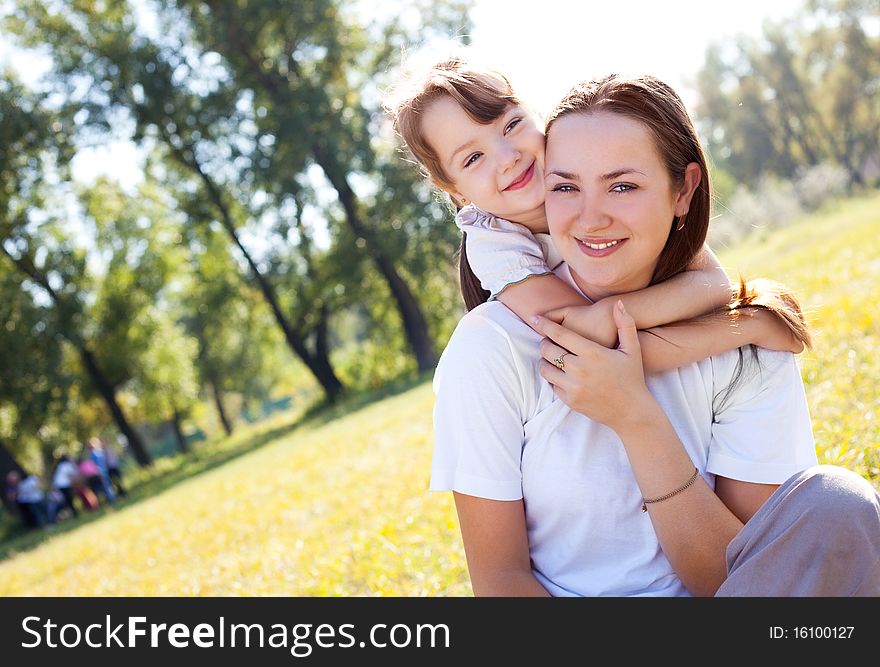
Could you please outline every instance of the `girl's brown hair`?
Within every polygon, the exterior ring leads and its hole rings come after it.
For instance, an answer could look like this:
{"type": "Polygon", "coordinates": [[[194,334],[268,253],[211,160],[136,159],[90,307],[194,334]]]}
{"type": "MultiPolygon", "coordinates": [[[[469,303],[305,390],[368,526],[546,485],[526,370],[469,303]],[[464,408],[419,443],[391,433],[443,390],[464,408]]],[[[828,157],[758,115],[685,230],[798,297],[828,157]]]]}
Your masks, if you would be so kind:
{"type": "MultiPolygon", "coordinates": [[[[698,163],[701,173],[700,184],[694,193],[688,212],[679,218],[674,218],[667,241],[659,256],[650,284],[662,282],[684,271],[705,244],[710,217],[711,193],[707,162],[695,129],[682,101],[670,86],[651,76],[628,78],[611,75],[603,78],[577,84],[549,115],[546,127],[548,142],[552,140],[552,127],[556,120],[569,114],[614,113],[641,122],[652,134],[658,152],[666,167],[673,187],[677,190],[682,186],[688,163],[698,163]]],[[[801,308],[793,293],[783,285],[765,280],[745,281],[741,279],[739,289],[735,290],[725,312],[735,318],[745,307],[760,307],[773,313],[788,327],[792,336],[805,346],[810,346],[811,340],[801,308]]]]}
{"type": "MultiPolygon", "coordinates": [[[[508,79],[495,70],[473,64],[461,57],[455,56],[436,63],[426,72],[405,82],[396,92],[396,100],[386,103],[386,109],[393,119],[395,129],[414,160],[421,167],[423,174],[444,190],[452,190],[455,186],[442,164],[436,151],[425,138],[422,123],[423,114],[437,99],[445,96],[454,100],[477,123],[488,124],[496,120],[512,105],[521,104],[508,79]]],[[[465,306],[469,310],[486,301],[490,295],[483,288],[467,262],[466,247],[466,235],[462,234],[461,246],[458,252],[460,287],[465,306]]],[[[453,202],[458,209],[458,202],[453,202]]]]}

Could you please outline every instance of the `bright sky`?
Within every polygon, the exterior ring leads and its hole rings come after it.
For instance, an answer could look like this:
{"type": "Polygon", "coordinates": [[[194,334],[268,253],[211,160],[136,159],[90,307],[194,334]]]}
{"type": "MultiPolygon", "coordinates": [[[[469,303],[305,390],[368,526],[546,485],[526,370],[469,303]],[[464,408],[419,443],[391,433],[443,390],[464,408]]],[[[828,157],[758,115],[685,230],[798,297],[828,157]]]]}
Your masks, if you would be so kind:
{"type": "MultiPolygon", "coordinates": [[[[743,33],[758,35],[764,20],[790,17],[802,4],[804,0],[737,0],[731,3],[708,0],[628,0],[616,5],[607,0],[474,0],[472,48],[478,56],[507,74],[523,98],[543,114],[577,81],[612,72],[653,74],[674,86],[690,108],[695,98],[689,84],[701,66],[708,43],[743,33]]],[[[78,156],[74,166],[78,178],[88,181],[102,173],[112,174],[128,186],[139,179],[141,157],[131,144],[118,143],[91,149],[78,156]]],[[[38,61],[23,62],[0,36],[0,64],[11,63],[28,81],[42,69],[38,61]]],[[[370,0],[372,11],[394,11],[405,14],[396,0],[370,0]]]]}
{"type": "Polygon", "coordinates": [[[730,3],[711,0],[626,0],[619,2],[588,0],[476,0],[473,14],[473,49],[507,75],[525,100],[543,114],[577,81],[614,72],[625,74],[652,74],[672,85],[690,107],[695,99],[690,83],[702,65],[706,48],[711,42],[731,38],[740,33],[759,36],[765,19],[779,20],[791,16],[804,4],[802,0],[736,0],[730,3]]]}

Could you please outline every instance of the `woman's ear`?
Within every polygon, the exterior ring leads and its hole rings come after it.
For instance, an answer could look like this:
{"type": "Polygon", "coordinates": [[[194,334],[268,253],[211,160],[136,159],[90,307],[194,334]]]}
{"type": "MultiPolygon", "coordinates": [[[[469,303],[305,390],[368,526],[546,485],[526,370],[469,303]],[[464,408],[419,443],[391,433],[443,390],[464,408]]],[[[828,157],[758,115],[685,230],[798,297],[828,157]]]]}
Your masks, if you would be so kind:
{"type": "Polygon", "coordinates": [[[700,166],[697,162],[692,162],[687,165],[684,176],[683,183],[676,196],[674,216],[679,217],[687,214],[693,196],[702,179],[702,171],[700,166]]]}

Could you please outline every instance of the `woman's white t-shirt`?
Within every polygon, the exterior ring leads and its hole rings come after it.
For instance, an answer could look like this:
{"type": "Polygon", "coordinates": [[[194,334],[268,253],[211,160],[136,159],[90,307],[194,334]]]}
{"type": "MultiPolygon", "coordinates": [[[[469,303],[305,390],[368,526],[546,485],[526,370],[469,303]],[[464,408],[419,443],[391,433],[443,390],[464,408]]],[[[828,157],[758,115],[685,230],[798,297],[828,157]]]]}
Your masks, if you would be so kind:
{"type": "MultiPolygon", "coordinates": [[[[648,514],[641,511],[642,497],[619,437],[610,429],[568,408],[538,372],[542,337],[499,302],[492,301],[472,310],[461,320],[444,351],[435,374],[434,447],[430,488],[497,500],[524,500],[532,569],[539,582],[554,596],[685,596],[689,595],[663,553],[648,514]]],[[[723,354],[669,372],[649,376],[646,381],[704,479],[714,489],[715,475],[755,483],[778,484],[797,472],[816,464],[815,448],[803,385],[793,354],[760,350],[757,363],[748,348],[723,354]],[[743,376],[730,393],[726,391],[740,363],[744,365],[743,376]]],[[[566,265],[560,266],[555,273],[573,285],[566,265]]]]}

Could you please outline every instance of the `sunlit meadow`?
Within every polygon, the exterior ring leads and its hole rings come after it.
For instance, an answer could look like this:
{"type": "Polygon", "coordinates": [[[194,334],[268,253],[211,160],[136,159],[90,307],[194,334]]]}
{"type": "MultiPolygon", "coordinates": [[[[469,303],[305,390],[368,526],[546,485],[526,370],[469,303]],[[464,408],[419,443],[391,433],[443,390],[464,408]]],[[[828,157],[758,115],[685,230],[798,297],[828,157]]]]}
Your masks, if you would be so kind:
{"type": "MultiPolygon", "coordinates": [[[[153,497],[113,512],[0,563],[0,594],[47,596],[458,596],[471,594],[451,495],[428,493],[433,395],[426,382],[406,392],[372,404],[327,423],[309,421],[245,455],[187,479],[153,497]]],[[[820,461],[849,467],[877,483],[880,475],[877,444],[880,439],[880,324],[876,309],[880,299],[880,196],[850,201],[784,229],[757,233],[733,249],[716,248],[729,271],[774,278],[792,285],[810,314],[817,345],[799,358],[811,407],[820,461]]]]}

